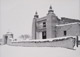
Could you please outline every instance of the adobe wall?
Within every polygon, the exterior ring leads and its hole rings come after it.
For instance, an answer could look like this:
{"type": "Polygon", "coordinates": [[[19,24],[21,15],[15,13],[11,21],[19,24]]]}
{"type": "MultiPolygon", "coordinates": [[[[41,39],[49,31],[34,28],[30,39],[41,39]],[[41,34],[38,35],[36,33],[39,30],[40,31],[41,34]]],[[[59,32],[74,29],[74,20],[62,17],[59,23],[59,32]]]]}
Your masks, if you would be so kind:
{"type": "Polygon", "coordinates": [[[2,43],[2,39],[0,39],[0,46],[2,43]]]}
{"type": "Polygon", "coordinates": [[[80,45],[80,41],[79,40],[78,45],[80,45]]]}
{"type": "Polygon", "coordinates": [[[73,24],[69,25],[57,26],[56,31],[56,37],[61,37],[65,36],[64,33],[65,30],[67,34],[65,35],[67,36],[78,36],[76,35],[80,36],[80,25],[78,24],[73,24]]]}
{"type": "Polygon", "coordinates": [[[62,47],[70,49],[73,49],[75,45],[75,39],[71,37],[68,38],[64,39],[66,38],[61,39],[57,39],[50,41],[31,41],[19,42],[8,42],[8,45],[15,46],[19,46],[32,47],[62,47]]]}

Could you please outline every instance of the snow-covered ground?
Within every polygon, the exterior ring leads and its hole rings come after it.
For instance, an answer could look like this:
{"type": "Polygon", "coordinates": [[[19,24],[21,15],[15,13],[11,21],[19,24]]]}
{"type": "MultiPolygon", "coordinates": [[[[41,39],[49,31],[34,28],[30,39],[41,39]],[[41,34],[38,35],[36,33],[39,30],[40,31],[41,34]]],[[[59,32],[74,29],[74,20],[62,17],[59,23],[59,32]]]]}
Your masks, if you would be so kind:
{"type": "Polygon", "coordinates": [[[4,46],[0,46],[0,57],[80,57],[80,46],[75,50],[65,49],[67,48],[53,47],[18,47],[14,46],[2,45],[4,46]]]}

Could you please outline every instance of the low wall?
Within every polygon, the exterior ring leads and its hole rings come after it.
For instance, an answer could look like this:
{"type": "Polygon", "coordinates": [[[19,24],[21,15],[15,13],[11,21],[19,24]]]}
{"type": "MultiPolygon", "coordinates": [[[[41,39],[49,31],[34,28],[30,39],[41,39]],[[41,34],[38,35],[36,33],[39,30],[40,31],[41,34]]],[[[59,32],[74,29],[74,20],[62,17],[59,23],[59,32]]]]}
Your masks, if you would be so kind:
{"type": "Polygon", "coordinates": [[[40,41],[27,41],[15,42],[9,42],[8,45],[16,46],[20,46],[31,47],[62,47],[66,48],[73,49],[75,45],[75,39],[71,37],[65,39],[64,38],[62,39],[56,39],[49,41],[50,40],[40,41]]]}

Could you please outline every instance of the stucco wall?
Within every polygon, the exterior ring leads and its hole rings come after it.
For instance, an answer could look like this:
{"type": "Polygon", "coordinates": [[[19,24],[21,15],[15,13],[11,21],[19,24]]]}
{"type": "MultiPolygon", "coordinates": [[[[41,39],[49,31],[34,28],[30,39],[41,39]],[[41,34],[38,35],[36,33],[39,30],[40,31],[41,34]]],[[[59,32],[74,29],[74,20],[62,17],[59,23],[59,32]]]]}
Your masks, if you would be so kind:
{"type": "Polygon", "coordinates": [[[61,37],[64,36],[64,32],[65,30],[67,34],[65,35],[67,36],[78,36],[76,35],[80,36],[80,25],[78,24],[72,24],[70,25],[58,26],[56,28],[56,35],[57,37],[61,37]]]}
{"type": "Polygon", "coordinates": [[[79,40],[78,45],[80,45],[80,41],[79,40]]]}
{"type": "Polygon", "coordinates": [[[36,37],[36,28],[35,24],[36,20],[35,22],[36,18],[33,19],[32,28],[32,39],[35,39],[36,37]]]}
{"type": "Polygon", "coordinates": [[[16,46],[20,46],[31,47],[62,47],[66,48],[73,49],[75,45],[75,39],[71,37],[68,38],[64,39],[66,38],[61,39],[57,39],[50,41],[31,41],[19,42],[8,42],[8,45],[16,46]]]}
{"type": "Polygon", "coordinates": [[[0,46],[2,43],[2,39],[0,39],[0,46]]]}

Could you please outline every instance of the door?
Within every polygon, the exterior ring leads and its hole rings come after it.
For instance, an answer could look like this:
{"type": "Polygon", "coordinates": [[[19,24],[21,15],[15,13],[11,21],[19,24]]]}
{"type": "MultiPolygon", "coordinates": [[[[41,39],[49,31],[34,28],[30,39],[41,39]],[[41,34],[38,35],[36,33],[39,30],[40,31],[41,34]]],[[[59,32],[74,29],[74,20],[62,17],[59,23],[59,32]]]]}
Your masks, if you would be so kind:
{"type": "Polygon", "coordinates": [[[46,31],[43,31],[42,34],[42,39],[46,39],[46,31]]]}
{"type": "Polygon", "coordinates": [[[7,34],[4,38],[4,43],[7,44],[8,37],[7,34]]]}

